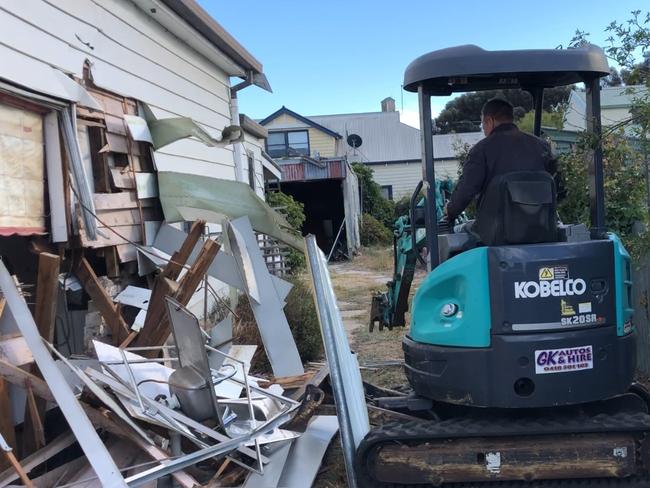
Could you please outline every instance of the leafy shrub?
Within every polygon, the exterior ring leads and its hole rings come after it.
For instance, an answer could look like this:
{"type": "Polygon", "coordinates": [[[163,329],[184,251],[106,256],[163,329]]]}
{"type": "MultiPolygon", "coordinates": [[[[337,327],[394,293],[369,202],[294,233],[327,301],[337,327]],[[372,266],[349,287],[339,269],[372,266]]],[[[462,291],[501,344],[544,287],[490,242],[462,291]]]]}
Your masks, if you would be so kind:
{"type": "Polygon", "coordinates": [[[378,245],[383,245],[392,242],[392,233],[385,225],[370,214],[363,214],[360,234],[361,240],[361,244],[365,246],[378,245]]]}
{"type": "MultiPolygon", "coordinates": [[[[630,142],[622,131],[604,133],[602,140],[605,199],[605,207],[606,225],[608,229],[619,234],[624,238],[632,235],[635,222],[645,222],[646,216],[645,200],[646,196],[646,187],[642,155],[631,147],[630,142]]],[[[572,152],[562,156],[559,161],[559,169],[567,196],[557,205],[560,216],[565,223],[583,223],[590,227],[588,168],[587,167],[594,143],[586,132],[581,137],[572,152]]]]}
{"type": "Polygon", "coordinates": [[[370,214],[388,228],[392,228],[394,221],[394,203],[382,196],[381,187],[373,180],[373,170],[369,167],[361,163],[353,163],[352,166],[358,178],[360,188],[362,203],[362,212],[366,214],[370,214]]]}
{"type": "MultiPolygon", "coordinates": [[[[303,363],[320,358],[323,350],[319,323],[310,287],[305,281],[303,277],[294,276],[289,281],[294,285],[287,297],[284,311],[299,353],[303,363]]],[[[233,334],[235,344],[258,345],[258,349],[252,361],[251,368],[252,373],[268,373],[272,372],[250,304],[246,296],[242,296],[239,300],[236,312],[238,316],[234,323],[233,334]]]]}
{"type": "MultiPolygon", "coordinates": [[[[287,221],[292,227],[297,235],[301,235],[301,228],[306,218],[304,211],[304,204],[296,200],[290,195],[280,192],[267,193],[267,202],[271,207],[275,208],[286,217],[287,221]]],[[[291,273],[295,274],[304,268],[306,263],[304,253],[290,247],[286,260],[287,264],[291,269],[291,273]]]]}

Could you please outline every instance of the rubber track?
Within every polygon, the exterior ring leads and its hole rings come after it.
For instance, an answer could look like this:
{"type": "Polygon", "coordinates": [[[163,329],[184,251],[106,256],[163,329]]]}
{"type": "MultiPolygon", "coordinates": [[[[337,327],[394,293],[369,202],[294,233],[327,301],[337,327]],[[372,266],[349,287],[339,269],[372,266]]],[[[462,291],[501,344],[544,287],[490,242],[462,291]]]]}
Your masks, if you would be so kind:
{"type": "MultiPolygon", "coordinates": [[[[560,435],[578,433],[606,433],[627,432],[650,433],[650,415],[638,412],[633,413],[601,414],[591,417],[564,416],[530,419],[497,418],[489,420],[466,418],[456,418],[435,422],[417,421],[388,423],[369,432],[361,443],[357,452],[355,469],[360,487],[383,488],[421,487],[428,485],[382,483],[372,477],[367,468],[367,457],[383,443],[401,442],[406,444],[453,438],[531,436],[536,435],[560,435]]],[[[448,483],[440,486],[447,488],[573,488],[593,487],[612,488],[650,487],[650,477],[594,479],[554,480],[529,482],[517,481],[487,481],[479,483],[448,483]]]]}

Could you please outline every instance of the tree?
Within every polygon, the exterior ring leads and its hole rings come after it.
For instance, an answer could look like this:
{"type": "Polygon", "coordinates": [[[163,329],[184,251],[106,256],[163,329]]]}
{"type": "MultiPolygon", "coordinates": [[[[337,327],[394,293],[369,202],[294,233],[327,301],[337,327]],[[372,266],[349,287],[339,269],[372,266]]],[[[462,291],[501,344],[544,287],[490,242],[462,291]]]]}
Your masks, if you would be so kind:
{"type": "MultiPolygon", "coordinates": [[[[533,99],[529,93],[519,89],[512,90],[495,90],[467,93],[459,96],[448,102],[435,121],[435,125],[440,133],[479,131],[481,108],[489,99],[497,97],[507,99],[515,109],[515,113],[519,118],[533,109],[533,99]]],[[[543,110],[550,111],[559,106],[567,103],[571,89],[570,85],[565,87],[549,88],[544,91],[543,110]]]]}
{"type": "Polygon", "coordinates": [[[623,85],[623,80],[618,70],[614,67],[610,67],[610,75],[602,79],[601,86],[604,87],[614,87],[623,85]]]}
{"type": "Polygon", "coordinates": [[[358,178],[362,200],[362,213],[371,215],[389,229],[392,229],[394,221],[394,203],[382,196],[381,187],[373,180],[373,170],[368,166],[361,163],[353,163],[352,166],[358,178]]]}
{"type": "MultiPolygon", "coordinates": [[[[549,127],[557,129],[562,129],[564,121],[564,110],[560,109],[552,111],[542,111],[542,127],[549,127]]],[[[516,122],[520,130],[530,133],[533,133],[534,127],[534,112],[531,111],[525,114],[521,119],[516,122]]]]}
{"type": "MultiPolygon", "coordinates": [[[[633,227],[636,222],[645,221],[645,198],[646,192],[644,174],[644,163],[642,155],[632,147],[629,139],[622,130],[606,133],[602,138],[603,152],[603,164],[605,187],[605,211],[607,228],[626,238],[633,234],[633,227]]],[[[591,223],[589,213],[590,203],[587,165],[592,156],[593,148],[596,142],[590,134],[583,132],[573,152],[561,156],[559,160],[559,169],[567,195],[559,204],[558,209],[560,216],[565,223],[583,223],[589,227],[591,223]]]]}

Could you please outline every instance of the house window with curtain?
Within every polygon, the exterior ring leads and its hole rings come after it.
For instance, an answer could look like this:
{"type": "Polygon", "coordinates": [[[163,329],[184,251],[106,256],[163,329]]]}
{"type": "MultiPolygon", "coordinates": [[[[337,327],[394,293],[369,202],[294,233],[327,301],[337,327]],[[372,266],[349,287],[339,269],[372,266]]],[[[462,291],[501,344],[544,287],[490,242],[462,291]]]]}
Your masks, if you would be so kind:
{"type": "Polygon", "coordinates": [[[384,185],[382,186],[381,187],[381,193],[384,199],[393,200],[393,190],[392,185],[384,185]]]}
{"type": "Polygon", "coordinates": [[[20,107],[0,103],[0,235],[20,234],[25,235],[45,233],[45,218],[44,197],[45,193],[43,121],[43,115],[20,107]]]}
{"type": "Polygon", "coordinates": [[[309,143],[309,136],[307,130],[300,130],[298,131],[291,131],[269,132],[267,139],[267,151],[272,158],[299,156],[308,156],[310,152],[309,143]]]}

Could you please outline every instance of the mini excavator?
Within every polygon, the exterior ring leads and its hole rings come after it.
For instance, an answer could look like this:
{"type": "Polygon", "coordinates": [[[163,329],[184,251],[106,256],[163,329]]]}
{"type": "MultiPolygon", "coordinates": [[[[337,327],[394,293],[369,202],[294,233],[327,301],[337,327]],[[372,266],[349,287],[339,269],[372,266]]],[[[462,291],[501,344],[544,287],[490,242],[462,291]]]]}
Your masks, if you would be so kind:
{"type": "Polygon", "coordinates": [[[422,134],[432,134],[431,96],[497,89],[522,89],[531,93],[534,104],[534,134],[540,137],[543,95],[546,88],[582,83],[586,86],[587,128],[595,145],[588,163],[591,229],[582,224],[558,224],[555,181],[547,172],[513,172],[492,179],[479,202],[477,234],[454,233],[449,225],[440,226],[442,199],[436,188],[432,137],[422,137],[423,180],[414,191],[408,215],[396,221],[394,246],[395,272],[387,290],[372,297],[371,324],[389,328],[405,326],[410,286],[418,260],[427,265],[427,274],[412,299],[409,330],[403,339],[405,370],[412,391],[411,396],[427,406],[413,413],[419,420],[390,423],[370,431],[357,449],[356,472],[359,485],[372,488],[423,485],[459,487],[504,486],[650,486],[649,394],[635,382],[636,344],[632,299],[631,262],[620,238],[605,228],[603,165],[600,110],[600,79],[610,73],[603,51],[593,44],[573,49],[490,51],[467,45],[434,51],[417,58],[406,69],[403,88],[418,94],[422,134]]]}

